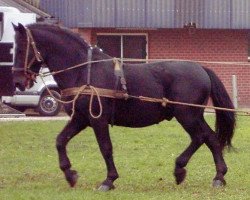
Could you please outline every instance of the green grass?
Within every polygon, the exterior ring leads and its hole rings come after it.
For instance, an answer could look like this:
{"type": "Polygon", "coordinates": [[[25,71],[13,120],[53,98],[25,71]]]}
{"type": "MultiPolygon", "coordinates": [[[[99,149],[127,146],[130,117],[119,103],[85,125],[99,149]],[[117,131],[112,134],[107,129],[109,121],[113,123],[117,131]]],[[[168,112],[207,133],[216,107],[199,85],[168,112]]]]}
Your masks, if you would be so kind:
{"type": "MultiPolygon", "coordinates": [[[[207,147],[203,145],[192,158],[187,167],[188,173],[185,181],[181,186],[176,186],[173,174],[175,158],[188,146],[189,138],[176,121],[166,122],[153,126],[141,129],[134,129],[119,127],[111,128],[111,135],[113,143],[115,161],[120,177],[115,183],[116,190],[106,193],[99,193],[95,188],[105,179],[106,169],[92,130],[88,128],[73,139],[68,146],[68,152],[74,169],[78,171],[80,177],[75,188],[69,188],[58,166],[58,159],[55,147],[55,138],[67,122],[63,121],[32,122],[0,122],[0,200],[8,200],[51,199],[55,200],[95,199],[206,199],[250,199],[250,175],[249,171],[250,161],[250,121],[248,117],[239,117],[233,145],[237,148],[237,152],[225,152],[225,157],[229,170],[226,176],[227,186],[219,189],[211,188],[212,180],[215,175],[215,168],[211,154],[207,147]]],[[[207,117],[209,124],[213,124],[214,116],[207,117]]]]}

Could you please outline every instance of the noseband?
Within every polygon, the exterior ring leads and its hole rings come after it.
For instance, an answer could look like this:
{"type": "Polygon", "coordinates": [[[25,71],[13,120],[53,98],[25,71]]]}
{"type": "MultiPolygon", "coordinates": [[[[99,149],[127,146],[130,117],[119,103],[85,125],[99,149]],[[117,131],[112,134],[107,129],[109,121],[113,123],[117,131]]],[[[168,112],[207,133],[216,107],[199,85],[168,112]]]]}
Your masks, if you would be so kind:
{"type": "Polygon", "coordinates": [[[36,44],[32,35],[31,31],[26,27],[25,29],[26,31],[27,43],[25,57],[24,67],[22,68],[20,68],[12,67],[12,71],[15,72],[21,72],[23,71],[25,76],[28,80],[32,80],[35,81],[36,77],[38,74],[32,71],[30,68],[35,61],[39,62],[40,63],[44,63],[44,59],[42,58],[41,54],[38,50],[36,46],[36,44]],[[28,59],[30,51],[30,46],[32,47],[34,55],[34,56],[29,62],[28,59]]]}

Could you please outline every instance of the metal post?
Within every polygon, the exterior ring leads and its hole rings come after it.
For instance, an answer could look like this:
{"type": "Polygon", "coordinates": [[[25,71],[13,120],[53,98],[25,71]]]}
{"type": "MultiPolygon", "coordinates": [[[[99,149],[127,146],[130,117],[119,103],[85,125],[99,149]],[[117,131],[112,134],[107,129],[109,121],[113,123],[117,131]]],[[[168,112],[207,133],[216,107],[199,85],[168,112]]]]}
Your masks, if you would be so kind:
{"type": "Polygon", "coordinates": [[[232,75],[232,80],[233,94],[233,103],[235,108],[238,108],[238,97],[237,82],[237,76],[236,75],[232,75]]]}

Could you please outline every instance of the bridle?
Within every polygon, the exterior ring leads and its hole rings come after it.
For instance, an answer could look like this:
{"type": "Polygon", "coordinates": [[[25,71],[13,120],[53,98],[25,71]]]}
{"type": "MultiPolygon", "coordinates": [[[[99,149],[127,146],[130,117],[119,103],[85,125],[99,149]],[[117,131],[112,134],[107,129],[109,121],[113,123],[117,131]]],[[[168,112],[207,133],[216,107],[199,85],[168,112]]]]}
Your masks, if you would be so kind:
{"type": "Polygon", "coordinates": [[[25,56],[24,67],[22,68],[18,68],[13,66],[12,68],[12,72],[21,72],[23,71],[26,78],[29,80],[35,81],[38,74],[34,72],[30,69],[31,67],[34,63],[36,61],[42,64],[44,64],[44,60],[37,48],[35,41],[30,30],[26,27],[25,28],[26,32],[26,36],[27,40],[25,56]],[[34,53],[34,57],[29,61],[29,55],[31,47],[32,47],[33,53],[34,53]]]}
{"type": "MultiPolygon", "coordinates": [[[[42,65],[42,67],[46,67],[47,66],[41,54],[38,50],[37,46],[30,29],[26,27],[25,26],[27,42],[25,56],[24,67],[22,68],[12,67],[12,72],[24,72],[24,74],[28,81],[33,80],[31,81],[36,81],[36,77],[41,74],[37,73],[36,73],[30,69],[31,67],[34,63],[36,61],[42,65]],[[31,46],[34,54],[33,58],[29,61],[29,55],[31,46]]],[[[69,67],[68,70],[71,69],[79,67],[85,65],[87,65],[88,72],[87,79],[87,85],[90,85],[91,64],[92,62],[92,53],[93,49],[92,46],[89,46],[87,53],[87,63],[82,63],[69,67]]],[[[66,71],[67,70],[63,70],[59,72],[66,71]]],[[[108,60],[112,60],[114,59],[110,59],[108,60]]]]}

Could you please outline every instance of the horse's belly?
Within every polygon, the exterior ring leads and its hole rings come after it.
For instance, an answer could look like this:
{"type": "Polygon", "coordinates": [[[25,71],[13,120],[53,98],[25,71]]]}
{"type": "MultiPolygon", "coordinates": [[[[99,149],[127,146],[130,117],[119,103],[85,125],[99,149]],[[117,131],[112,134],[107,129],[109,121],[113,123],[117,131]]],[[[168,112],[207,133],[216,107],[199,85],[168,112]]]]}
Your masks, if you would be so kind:
{"type": "Polygon", "coordinates": [[[119,126],[132,127],[142,127],[149,126],[154,124],[158,124],[160,122],[165,119],[164,108],[160,105],[156,103],[145,103],[143,104],[134,106],[121,109],[116,109],[115,115],[114,120],[115,118],[114,124],[119,126]]]}

